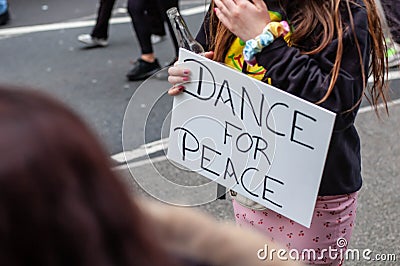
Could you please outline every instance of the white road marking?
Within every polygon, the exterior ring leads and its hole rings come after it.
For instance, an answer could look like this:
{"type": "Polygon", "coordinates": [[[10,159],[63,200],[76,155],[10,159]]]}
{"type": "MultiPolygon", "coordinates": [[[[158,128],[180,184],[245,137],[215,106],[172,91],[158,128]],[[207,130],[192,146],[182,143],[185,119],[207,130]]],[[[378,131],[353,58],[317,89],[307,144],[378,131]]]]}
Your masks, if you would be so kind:
{"type": "MultiPolygon", "coordinates": [[[[358,112],[359,114],[361,113],[365,113],[370,111],[374,111],[374,108],[371,106],[368,106],[360,108],[358,112]]],[[[387,103],[388,108],[395,105],[400,104],[400,99],[397,99],[387,103]]],[[[380,108],[384,108],[384,104],[379,104],[377,108],[380,109],[380,108]]]]}
{"type": "Polygon", "coordinates": [[[209,10],[209,5],[204,5],[196,7],[195,7],[183,10],[180,12],[182,15],[183,16],[189,16],[193,15],[207,12],[208,8],[209,10]]]}
{"type": "Polygon", "coordinates": [[[159,151],[166,149],[168,146],[168,142],[169,138],[165,138],[149,143],[145,144],[136,149],[129,151],[119,153],[111,156],[112,159],[120,163],[128,162],[137,158],[152,154],[159,151]]]}
{"type": "MultiPolygon", "coordinates": [[[[39,25],[25,26],[10,28],[0,29],[0,37],[18,35],[31,33],[51,31],[67,29],[71,29],[87,27],[95,25],[96,20],[87,20],[83,21],[78,21],[55,23],[39,25]]],[[[208,10],[208,5],[203,5],[197,7],[189,8],[181,11],[182,16],[188,16],[202,13],[208,10]]],[[[130,23],[131,21],[130,17],[125,17],[113,18],[110,20],[110,24],[117,24],[130,23]]],[[[126,9],[121,8],[117,9],[117,13],[127,13],[126,9]]]]}
{"type": "Polygon", "coordinates": [[[168,159],[164,156],[159,156],[153,158],[142,160],[136,162],[130,163],[125,164],[117,166],[111,169],[118,171],[130,169],[146,165],[163,161],[167,160],[168,159]]]}
{"type": "MultiPolygon", "coordinates": [[[[388,80],[393,80],[400,79],[400,68],[399,70],[395,70],[389,71],[388,76],[388,80]]],[[[371,76],[368,80],[369,83],[372,83],[373,80],[371,76]]]]}
{"type": "Polygon", "coordinates": [[[400,79],[400,69],[399,69],[395,71],[390,71],[388,75],[388,80],[391,80],[400,79]]]}

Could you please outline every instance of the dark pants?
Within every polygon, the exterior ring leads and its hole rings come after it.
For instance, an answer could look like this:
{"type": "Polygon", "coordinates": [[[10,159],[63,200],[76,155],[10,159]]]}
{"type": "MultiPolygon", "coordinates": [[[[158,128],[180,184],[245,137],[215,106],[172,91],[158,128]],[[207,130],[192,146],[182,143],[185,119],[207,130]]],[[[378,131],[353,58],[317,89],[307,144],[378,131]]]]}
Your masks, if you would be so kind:
{"type": "Polygon", "coordinates": [[[96,24],[92,31],[91,35],[94,37],[104,39],[108,39],[108,32],[109,22],[112,12],[115,1],[116,0],[100,0],[100,5],[98,10],[98,14],[96,24]]]}
{"type": "Polygon", "coordinates": [[[161,11],[158,5],[157,1],[149,1],[147,5],[147,10],[145,11],[149,22],[151,26],[151,33],[157,35],[162,36],[166,35],[164,21],[161,11]]]}
{"type": "Polygon", "coordinates": [[[384,11],[386,20],[389,27],[392,38],[396,43],[400,44],[400,1],[398,0],[380,0],[384,11]]]}
{"type": "Polygon", "coordinates": [[[140,45],[142,54],[146,54],[153,53],[153,48],[151,42],[151,34],[154,33],[154,26],[152,23],[152,19],[154,16],[148,14],[154,13],[152,14],[157,14],[167,23],[169,30],[175,49],[176,56],[178,55],[178,51],[179,47],[171,25],[165,11],[172,7],[178,7],[178,0],[128,0],[128,11],[131,17],[133,26],[140,45]]]}
{"type": "MultiPolygon", "coordinates": [[[[100,3],[97,16],[96,24],[92,31],[91,36],[98,38],[104,39],[108,39],[109,21],[111,17],[113,8],[116,0],[100,0],[100,3]]],[[[149,3],[148,7],[148,11],[146,11],[148,21],[152,27],[152,34],[163,36],[165,35],[164,20],[156,3],[149,3]]]]}

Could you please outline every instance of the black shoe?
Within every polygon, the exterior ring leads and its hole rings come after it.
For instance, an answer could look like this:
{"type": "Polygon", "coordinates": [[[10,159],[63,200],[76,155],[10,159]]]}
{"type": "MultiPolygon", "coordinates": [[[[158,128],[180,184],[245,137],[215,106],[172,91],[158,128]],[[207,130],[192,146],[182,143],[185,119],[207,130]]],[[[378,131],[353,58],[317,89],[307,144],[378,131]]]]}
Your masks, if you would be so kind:
{"type": "Polygon", "coordinates": [[[143,60],[139,58],[134,64],[133,68],[126,75],[129,81],[134,81],[143,80],[149,77],[154,74],[161,69],[161,67],[157,59],[155,59],[155,61],[151,63],[143,60]]]}
{"type": "Polygon", "coordinates": [[[4,13],[0,15],[0,26],[7,24],[10,18],[10,17],[9,13],[8,8],[4,13]]]}

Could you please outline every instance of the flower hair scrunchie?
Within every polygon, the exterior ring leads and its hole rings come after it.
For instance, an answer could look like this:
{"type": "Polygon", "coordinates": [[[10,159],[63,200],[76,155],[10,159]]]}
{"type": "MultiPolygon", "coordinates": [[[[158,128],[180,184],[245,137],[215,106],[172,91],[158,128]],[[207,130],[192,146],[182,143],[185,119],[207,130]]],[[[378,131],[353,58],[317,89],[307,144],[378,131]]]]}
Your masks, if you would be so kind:
{"type": "Polygon", "coordinates": [[[256,60],[255,55],[261,51],[265,47],[271,44],[278,37],[286,35],[290,30],[288,23],[284,21],[279,22],[271,22],[267,24],[262,33],[253,39],[247,40],[243,52],[244,59],[249,65],[253,66],[256,64],[256,60]]]}

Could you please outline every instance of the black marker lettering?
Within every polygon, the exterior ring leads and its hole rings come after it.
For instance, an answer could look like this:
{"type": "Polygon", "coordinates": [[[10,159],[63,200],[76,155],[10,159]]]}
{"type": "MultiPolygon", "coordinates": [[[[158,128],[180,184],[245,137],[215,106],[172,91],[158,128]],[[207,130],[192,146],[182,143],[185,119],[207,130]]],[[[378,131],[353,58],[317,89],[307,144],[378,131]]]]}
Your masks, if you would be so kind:
{"type": "MultiPolygon", "coordinates": [[[[183,91],[194,97],[205,101],[210,99],[214,96],[216,89],[216,85],[214,76],[210,69],[202,63],[194,59],[185,59],[184,62],[193,62],[200,65],[199,68],[199,79],[197,80],[198,84],[196,93],[186,90],[183,91]],[[203,90],[204,82],[203,83],[204,75],[204,68],[209,73],[212,79],[212,87],[211,92],[208,96],[206,95],[201,95],[206,91],[209,93],[208,91],[210,90],[203,90]]],[[[195,82],[194,80],[191,82],[195,82]]]]}
{"type": "Polygon", "coordinates": [[[294,115],[292,123],[292,128],[290,140],[301,145],[306,147],[312,150],[314,150],[314,146],[313,148],[312,146],[299,141],[293,137],[296,129],[300,131],[303,131],[303,128],[299,127],[296,122],[297,122],[297,116],[300,115],[301,115],[315,122],[317,121],[316,119],[310,116],[299,111],[295,110],[294,113],[294,115]]]}
{"type": "Polygon", "coordinates": [[[224,173],[224,179],[226,179],[226,175],[228,174],[230,178],[231,177],[234,176],[237,184],[239,184],[236,173],[234,167],[234,166],[230,158],[228,156],[227,161],[224,173]],[[232,172],[229,172],[229,166],[232,170],[232,172]]]}
{"type": "Polygon", "coordinates": [[[239,151],[244,153],[248,152],[251,148],[253,144],[253,140],[250,134],[248,133],[242,133],[241,136],[240,134],[236,140],[236,147],[238,151],[239,149],[239,151]],[[243,147],[243,149],[239,146],[239,142],[244,136],[248,136],[246,137],[250,140],[248,141],[249,145],[248,148],[243,147]]]}
{"type": "Polygon", "coordinates": [[[284,184],[283,182],[277,179],[267,176],[265,176],[264,183],[264,189],[262,198],[267,201],[280,208],[283,206],[271,200],[266,197],[266,192],[273,194],[275,192],[267,188],[267,181],[268,179],[280,184],[283,186],[284,184]]]}
{"type": "Polygon", "coordinates": [[[220,88],[220,90],[216,100],[214,104],[214,106],[217,106],[218,100],[219,102],[220,98],[225,105],[228,101],[230,103],[231,109],[234,116],[235,116],[235,113],[233,104],[233,100],[231,94],[229,85],[227,80],[224,80],[220,88]],[[226,100],[225,101],[222,97],[222,93],[224,89],[225,87],[228,95],[228,99],[226,100]]]}
{"type": "Polygon", "coordinates": [[[185,131],[183,135],[182,142],[182,160],[185,161],[186,151],[195,152],[199,150],[199,143],[197,139],[193,133],[192,133],[188,130],[182,127],[176,127],[174,130],[174,131],[181,130],[185,131]],[[187,148],[186,143],[187,134],[191,135],[196,143],[197,147],[193,149],[191,149],[187,148]]]}
{"type": "Polygon", "coordinates": [[[202,147],[201,165],[201,167],[202,169],[207,171],[217,176],[219,176],[220,175],[216,172],[212,170],[211,170],[204,165],[204,161],[211,162],[211,160],[205,156],[206,148],[208,151],[212,151],[215,154],[221,155],[221,153],[203,144],[202,147]]]}
{"type": "Polygon", "coordinates": [[[228,125],[233,127],[236,128],[236,129],[241,131],[242,130],[241,128],[226,121],[225,120],[225,125],[224,140],[224,144],[226,144],[227,137],[231,137],[233,136],[229,134],[228,131],[228,125]]]}
{"type": "Polygon", "coordinates": [[[259,171],[258,169],[254,168],[250,167],[252,168],[248,168],[242,173],[241,178],[241,183],[243,187],[247,192],[255,197],[258,197],[258,195],[253,193],[249,190],[247,188],[244,184],[243,180],[245,175],[248,171],[253,170],[257,172],[259,171]]]}
{"type": "Polygon", "coordinates": [[[266,119],[266,125],[269,130],[273,133],[279,136],[285,136],[285,134],[274,130],[273,128],[269,126],[269,122],[268,124],[270,114],[272,114],[272,110],[277,106],[283,106],[287,108],[289,108],[289,106],[288,105],[284,103],[278,103],[280,102],[273,104],[270,108],[267,114],[266,119]]]}
{"type": "Polygon", "coordinates": [[[267,141],[262,138],[258,136],[254,136],[252,137],[256,139],[256,141],[254,153],[254,160],[256,160],[257,156],[257,155],[259,152],[263,154],[265,157],[269,165],[271,165],[271,163],[265,151],[268,147],[268,145],[267,141]],[[262,144],[264,145],[259,145],[262,144]]]}
{"type": "Polygon", "coordinates": [[[260,106],[259,118],[258,119],[254,108],[254,107],[248,94],[245,88],[243,86],[242,88],[242,93],[241,112],[241,119],[244,120],[244,106],[245,106],[247,102],[245,102],[245,95],[248,100],[248,104],[250,105],[253,115],[259,127],[260,126],[261,126],[262,117],[262,113],[264,101],[264,95],[262,94],[260,106]]]}
{"type": "Polygon", "coordinates": [[[203,69],[201,66],[199,69],[199,74],[198,85],[197,94],[200,95],[201,95],[202,84],[203,76],[203,69]]]}

